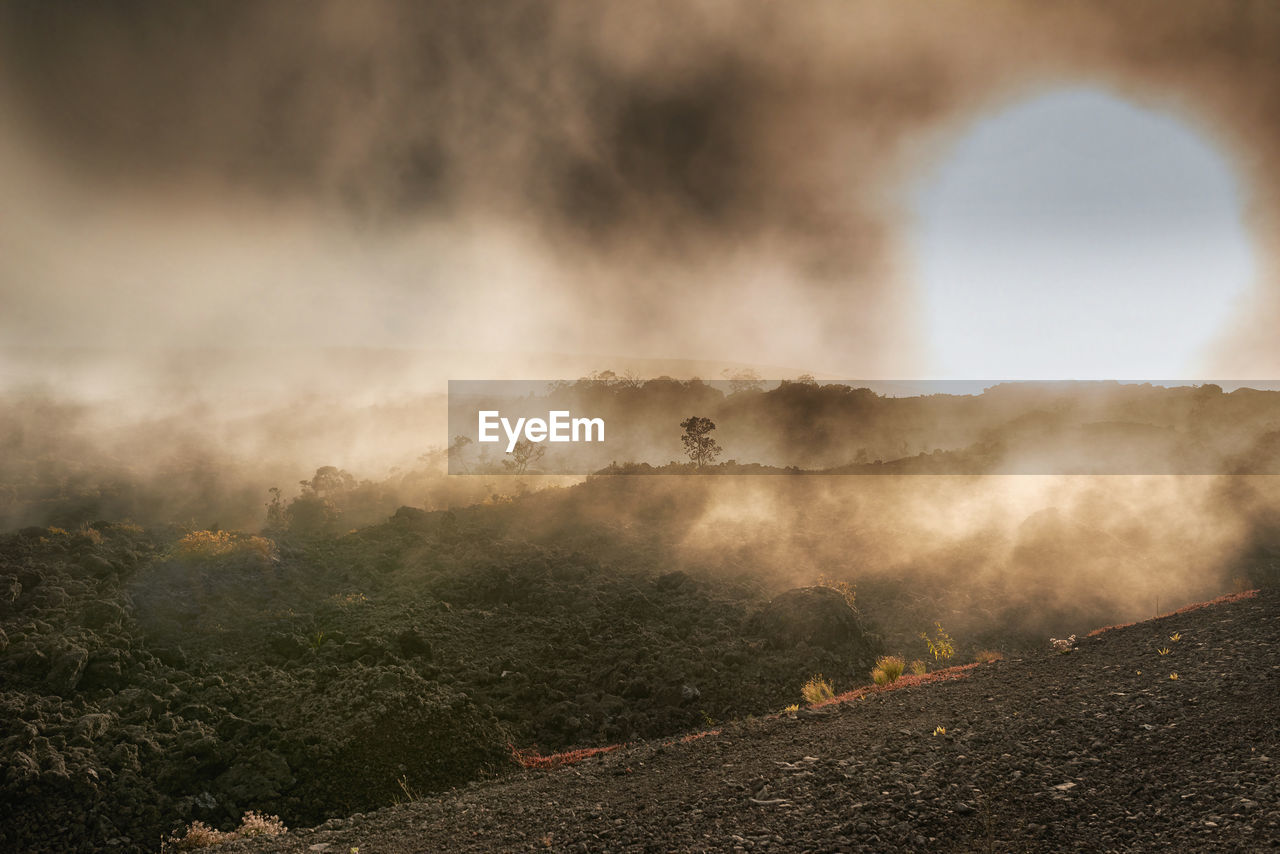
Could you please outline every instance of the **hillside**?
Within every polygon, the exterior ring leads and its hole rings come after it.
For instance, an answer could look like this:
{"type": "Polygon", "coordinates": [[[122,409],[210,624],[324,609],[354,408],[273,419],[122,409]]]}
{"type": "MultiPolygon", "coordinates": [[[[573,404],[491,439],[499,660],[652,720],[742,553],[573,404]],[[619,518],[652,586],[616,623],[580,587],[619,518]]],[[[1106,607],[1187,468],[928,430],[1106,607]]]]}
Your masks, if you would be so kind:
{"type": "MultiPolygon", "coordinates": [[[[338,525],[301,525],[304,509],[326,510],[314,495],[289,504],[289,525],[262,534],[97,521],[73,529],[30,527],[0,537],[0,798],[10,810],[0,826],[0,849],[24,851],[156,851],[162,839],[198,821],[225,831],[254,809],[301,828],[510,774],[540,754],[678,739],[711,728],[750,733],[753,722],[799,701],[804,681],[821,672],[840,693],[864,687],[876,656],[887,651],[940,668],[993,648],[1012,660],[1042,657],[1047,638],[1134,619],[1234,589],[1273,588],[1279,550],[1266,515],[1234,514],[1250,539],[1227,538],[1231,550],[1208,551],[1215,523],[1171,489],[1162,515],[1148,502],[1123,510],[1121,499],[1153,484],[1068,484],[1077,493],[1003,494],[995,484],[883,478],[859,479],[616,477],[435,512],[403,507],[383,523],[343,532],[338,525]],[[985,502],[984,495],[1019,506],[1003,526],[947,533],[948,514],[985,502]],[[953,636],[955,658],[933,662],[922,632],[953,636]]],[[[1219,516],[1251,506],[1249,484],[1196,483],[1212,493],[1219,516]]]]}
{"type": "Polygon", "coordinates": [[[1259,851],[1280,841],[1280,790],[1275,782],[1280,743],[1274,724],[1280,697],[1280,593],[1270,590],[1083,638],[1069,655],[1047,651],[971,669],[963,679],[887,692],[810,711],[726,725],[697,740],[662,740],[636,744],[568,767],[526,771],[516,776],[278,837],[227,844],[222,852],[386,852],[532,850],[583,851],[754,850],[946,851],[1259,851]]]}

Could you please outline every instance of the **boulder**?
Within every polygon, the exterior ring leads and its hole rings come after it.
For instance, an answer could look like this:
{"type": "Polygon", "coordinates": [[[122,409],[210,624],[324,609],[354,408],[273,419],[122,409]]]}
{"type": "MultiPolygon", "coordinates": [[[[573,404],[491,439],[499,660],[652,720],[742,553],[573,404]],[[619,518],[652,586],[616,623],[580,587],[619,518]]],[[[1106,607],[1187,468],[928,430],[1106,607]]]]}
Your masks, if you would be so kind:
{"type": "Polygon", "coordinates": [[[49,686],[58,694],[67,695],[74,691],[79,684],[89,657],[88,651],[78,646],[70,645],[58,653],[54,659],[46,680],[49,686]]]}
{"type": "Polygon", "coordinates": [[[82,569],[98,577],[107,577],[115,573],[115,566],[107,559],[97,554],[90,553],[81,558],[79,562],[82,569]]]}
{"type": "Polygon", "coordinates": [[[789,648],[803,643],[831,650],[843,650],[852,647],[868,647],[869,643],[863,633],[858,617],[838,591],[824,587],[806,587],[789,590],[777,596],[760,612],[752,617],[748,626],[748,633],[765,638],[775,648],[789,648]]]}
{"type": "Polygon", "coordinates": [[[421,657],[429,660],[432,655],[432,648],[428,640],[424,637],[414,628],[410,627],[399,633],[396,638],[397,646],[402,656],[409,658],[421,657]]]}
{"type": "Polygon", "coordinates": [[[427,518],[428,514],[425,510],[419,508],[408,506],[401,506],[396,511],[391,518],[396,521],[407,522],[420,522],[427,518]]]}

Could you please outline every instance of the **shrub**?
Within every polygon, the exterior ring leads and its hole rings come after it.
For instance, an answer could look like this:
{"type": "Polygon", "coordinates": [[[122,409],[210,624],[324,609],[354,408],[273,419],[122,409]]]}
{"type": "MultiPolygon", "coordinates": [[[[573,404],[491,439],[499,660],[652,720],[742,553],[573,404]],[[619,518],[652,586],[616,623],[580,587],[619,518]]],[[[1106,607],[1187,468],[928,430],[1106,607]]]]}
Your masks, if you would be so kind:
{"type": "Polygon", "coordinates": [[[253,811],[246,811],[243,816],[239,827],[231,831],[220,831],[210,827],[198,820],[192,822],[186,829],[182,836],[173,835],[163,842],[161,847],[161,851],[187,851],[216,845],[225,842],[241,839],[266,836],[277,836],[286,833],[287,829],[277,816],[269,816],[253,811]]]}
{"type": "Polygon", "coordinates": [[[175,556],[189,561],[204,562],[229,557],[250,557],[265,561],[272,559],[275,555],[275,544],[270,540],[260,536],[245,535],[226,531],[197,530],[187,534],[179,540],[174,549],[175,556]]]}
{"type": "Polygon", "coordinates": [[[269,816],[253,811],[248,811],[243,815],[240,826],[235,832],[240,838],[249,838],[263,836],[277,836],[286,833],[287,829],[278,816],[269,816]]]}
{"type": "Polygon", "coordinates": [[[871,674],[873,681],[878,685],[888,685],[900,678],[906,667],[904,659],[899,656],[883,656],[877,659],[876,665],[871,674]]]}
{"type": "Polygon", "coordinates": [[[100,531],[86,524],[82,524],[76,533],[85,537],[94,545],[101,545],[103,541],[100,531]]]}
{"type": "Polygon", "coordinates": [[[823,678],[822,674],[817,674],[809,679],[802,688],[802,694],[807,703],[813,705],[834,698],[835,694],[832,684],[823,678]]]}
{"type": "Polygon", "coordinates": [[[943,628],[939,622],[935,622],[936,633],[934,637],[930,637],[928,633],[921,631],[920,636],[926,643],[931,654],[937,662],[946,662],[955,652],[953,639],[943,628]]]}
{"type": "Polygon", "coordinates": [[[927,671],[927,667],[924,661],[920,659],[914,659],[909,666],[910,672],[914,675],[920,676],[925,675],[927,671]]]}
{"type": "Polygon", "coordinates": [[[846,581],[833,579],[824,574],[819,576],[818,582],[818,586],[825,587],[836,591],[840,593],[851,610],[857,611],[856,594],[856,586],[846,581]]]}
{"type": "Polygon", "coordinates": [[[162,850],[169,851],[187,851],[214,845],[235,838],[233,833],[219,831],[209,827],[197,819],[187,827],[184,834],[180,837],[176,835],[170,836],[162,845],[162,850]]]}
{"type": "Polygon", "coordinates": [[[974,659],[976,662],[987,663],[1003,660],[1004,657],[1002,653],[996,650],[984,649],[976,653],[974,659]]]}

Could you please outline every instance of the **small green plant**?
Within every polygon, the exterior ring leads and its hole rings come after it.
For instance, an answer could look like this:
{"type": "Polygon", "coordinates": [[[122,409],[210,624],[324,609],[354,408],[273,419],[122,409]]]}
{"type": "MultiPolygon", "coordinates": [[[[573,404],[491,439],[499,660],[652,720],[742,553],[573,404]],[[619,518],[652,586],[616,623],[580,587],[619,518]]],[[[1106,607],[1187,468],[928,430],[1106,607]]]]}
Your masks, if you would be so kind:
{"type": "Polygon", "coordinates": [[[1168,637],[1171,642],[1179,642],[1181,639],[1181,635],[1179,632],[1176,632],[1168,637]]]}
{"type": "Polygon", "coordinates": [[[316,631],[310,636],[309,641],[310,648],[314,651],[318,651],[321,647],[327,641],[327,637],[323,631],[316,631]]]}
{"type": "Polygon", "coordinates": [[[1169,647],[1164,647],[1157,649],[1158,654],[1162,656],[1167,656],[1171,651],[1169,647]]]}
{"type": "Polygon", "coordinates": [[[923,660],[919,659],[914,659],[909,666],[910,672],[914,675],[921,676],[927,674],[927,666],[923,660]]]}
{"type": "Polygon", "coordinates": [[[900,678],[906,667],[904,659],[899,656],[883,656],[877,659],[876,665],[871,674],[873,681],[878,685],[888,685],[900,678]]]}
{"type": "Polygon", "coordinates": [[[937,736],[941,735],[945,736],[947,731],[945,727],[941,726],[937,726],[933,732],[933,736],[937,736]]]}
{"type": "Polygon", "coordinates": [[[953,638],[943,629],[939,621],[934,621],[936,632],[932,638],[927,632],[921,632],[920,637],[925,641],[930,653],[934,657],[935,661],[940,663],[949,660],[954,654],[955,650],[953,638]]]}
{"type": "Polygon", "coordinates": [[[981,663],[988,663],[1003,660],[1004,656],[1000,651],[985,649],[975,653],[975,661],[981,663]]]}
{"type": "Polygon", "coordinates": [[[807,681],[802,689],[802,695],[806,702],[812,705],[834,698],[834,690],[832,684],[820,674],[816,674],[807,681]]]}
{"type": "Polygon", "coordinates": [[[784,713],[793,713],[798,712],[799,708],[799,704],[790,704],[781,711],[784,713]]]}

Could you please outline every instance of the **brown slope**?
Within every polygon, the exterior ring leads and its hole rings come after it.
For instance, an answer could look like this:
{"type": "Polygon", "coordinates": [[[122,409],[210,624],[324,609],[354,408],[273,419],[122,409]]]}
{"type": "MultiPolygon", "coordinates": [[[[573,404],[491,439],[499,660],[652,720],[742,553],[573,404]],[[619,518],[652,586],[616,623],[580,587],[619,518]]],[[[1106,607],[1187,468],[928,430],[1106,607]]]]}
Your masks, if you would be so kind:
{"type": "Polygon", "coordinates": [[[716,851],[743,850],[884,851],[1256,851],[1280,848],[1280,745],[1276,725],[1280,704],[1280,593],[1272,590],[1237,601],[1220,603],[1083,638],[1071,654],[1051,653],[974,668],[965,679],[888,692],[798,715],[726,725],[721,734],[684,743],[649,743],[604,754],[576,766],[536,771],[272,839],[232,843],[219,851],[360,853],[450,851],[716,851]]]}

